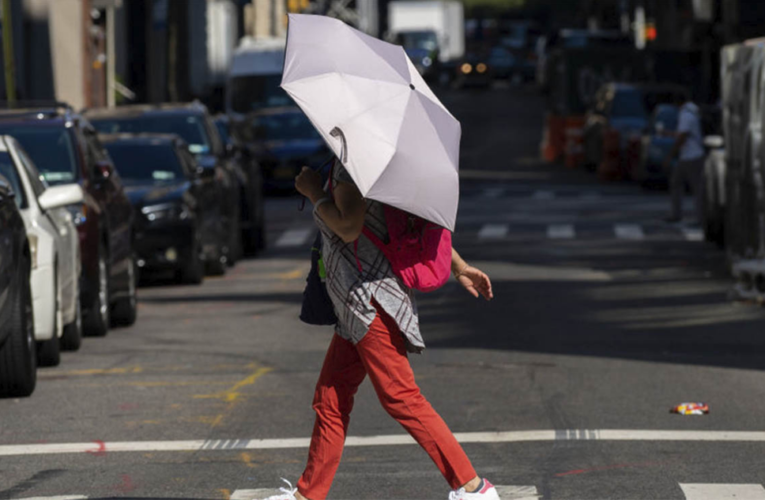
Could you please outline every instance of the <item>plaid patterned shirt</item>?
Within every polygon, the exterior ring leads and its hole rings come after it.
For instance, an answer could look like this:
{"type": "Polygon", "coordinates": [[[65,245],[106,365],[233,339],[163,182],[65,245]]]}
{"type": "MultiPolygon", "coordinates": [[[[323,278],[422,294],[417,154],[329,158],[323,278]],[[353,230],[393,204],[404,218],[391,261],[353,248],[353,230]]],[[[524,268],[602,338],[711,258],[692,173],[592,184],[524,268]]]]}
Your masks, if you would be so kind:
{"type": "MultiPolygon", "coordinates": [[[[323,259],[326,271],[326,285],[338,319],[335,332],[343,338],[356,344],[364,337],[376,315],[373,299],[394,319],[404,337],[411,352],[420,352],[425,346],[420,333],[417,309],[412,290],[406,287],[394,273],[388,260],[382,252],[363,234],[357,239],[358,245],[346,243],[327,226],[314,209],[313,216],[323,236],[323,259]]],[[[365,225],[382,240],[388,238],[382,203],[366,199],[365,225]]],[[[336,162],[333,171],[333,187],[339,182],[354,182],[340,162],[336,162]]]]}

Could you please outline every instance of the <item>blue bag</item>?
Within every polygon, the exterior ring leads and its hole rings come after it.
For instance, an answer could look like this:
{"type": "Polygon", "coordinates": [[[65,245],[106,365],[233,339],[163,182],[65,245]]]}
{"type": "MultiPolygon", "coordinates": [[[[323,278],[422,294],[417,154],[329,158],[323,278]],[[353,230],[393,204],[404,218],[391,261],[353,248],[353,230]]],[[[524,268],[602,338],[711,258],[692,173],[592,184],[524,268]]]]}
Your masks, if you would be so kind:
{"type": "Polygon", "coordinates": [[[304,289],[300,316],[300,320],[311,325],[335,325],[338,320],[335,311],[327,290],[325,281],[326,275],[322,257],[322,245],[323,241],[321,232],[318,232],[311,250],[311,268],[307,277],[305,291],[304,289]]]}

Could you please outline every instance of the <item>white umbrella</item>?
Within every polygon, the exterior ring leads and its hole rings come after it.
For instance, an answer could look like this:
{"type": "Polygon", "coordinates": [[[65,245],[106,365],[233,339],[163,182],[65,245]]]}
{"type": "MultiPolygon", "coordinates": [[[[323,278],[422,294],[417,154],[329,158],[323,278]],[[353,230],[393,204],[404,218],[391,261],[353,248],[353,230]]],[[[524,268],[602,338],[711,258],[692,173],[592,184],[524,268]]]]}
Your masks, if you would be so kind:
{"type": "Polygon", "coordinates": [[[401,47],[381,41],[352,28],[339,20],[323,16],[290,14],[282,87],[305,113],[347,169],[363,196],[400,208],[454,231],[459,195],[459,160],[460,124],[446,109],[428,87],[401,47]]]}

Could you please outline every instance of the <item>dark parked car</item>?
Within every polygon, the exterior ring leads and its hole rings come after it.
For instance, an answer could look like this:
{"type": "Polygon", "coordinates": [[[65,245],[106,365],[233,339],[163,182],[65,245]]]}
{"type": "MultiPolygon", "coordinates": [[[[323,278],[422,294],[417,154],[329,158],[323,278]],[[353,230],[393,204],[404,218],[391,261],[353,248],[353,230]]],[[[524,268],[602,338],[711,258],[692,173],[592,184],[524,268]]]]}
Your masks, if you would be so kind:
{"type": "MultiPolygon", "coordinates": [[[[201,175],[205,182],[215,183],[223,201],[221,223],[223,233],[229,236],[216,260],[224,264],[234,265],[241,252],[240,209],[241,178],[244,174],[238,171],[237,165],[227,157],[224,145],[206,107],[198,102],[188,104],[148,105],[123,106],[111,109],[92,109],[85,113],[99,133],[109,134],[126,133],[148,133],[175,134],[181,137],[188,145],[189,151],[196,156],[197,160],[203,169],[201,175]]],[[[210,259],[207,266],[212,265],[214,273],[222,272],[219,265],[210,259]]]]}
{"type": "Polygon", "coordinates": [[[0,397],[22,397],[30,395],[34,390],[36,383],[36,344],[34,336],[34,323],[30,282],[31,258],[24,223],[19,213],[14,189],[6,178],[0,176],[0,319],[0,393],[0,397]]]}
{"type": "Polygon", "coordinates": [[[116,135],[101,135],[101,139],[119,171],[135,213],[135,247],[139,268],[149,271],[174,271],[181,283],[198,284],[203,281],[205,261],[220,265],[219,253],[226,235],[221,232],[220,215],[222,203],[215,185],[201,179],[199,166],[183,140],[175,135],[120,134],[116,135]]]}
{"type": "Polygon", "coordinates": [[[228,157],[238,166],[237,171],[245,174],[240,177],[240,197],[241,205],[240,209],[242,242],[245,254],[252,255],[265,248],[266,244],[265,234],[264,189],[263,173],[252,147],[241,140],[227,115],[217,115],[214,120],[228,157]]]}
{"type": "Polygon", "coordinates": [[[649,125],[651,114],[658,105],[676,102],[680,96],[688,95],[684,87],[667,84],[645,84],[609,83],[600,88],[596,95],[593,108],[587,114],[584,130],[585,164],[607,177],[624,177],[628,175],[626,162],[622,159],[629,143],[640,138],[649,125]]]}
{"type": "Polygon", "coordinates": [[[132,244],[133,232],[133,212],[120,178],[89,121],[64,105],[46,108],[14,109],[0,111],[0,134],[12,135],[23,146],[49,185],[80,183],[86,199],[82,204],[69,207],[79,234],[82,266],[80,293],[83,306],[83,326],[85,334],[100,336],[105,335],[110,325],[129,325],[135,322],[137,312],[136,273],[132,244]]]}
{"type": "Polygon", "coordinates": [[[329,150],[319,134],[302,111],[295,107],[263,109],[248,116],[251,137],[247,138],[253,145],[263,172],[266,189],[271,191],[294,192],[294,179],[303,166],[317,166],[323,164],[330,155],[329,150]]]}

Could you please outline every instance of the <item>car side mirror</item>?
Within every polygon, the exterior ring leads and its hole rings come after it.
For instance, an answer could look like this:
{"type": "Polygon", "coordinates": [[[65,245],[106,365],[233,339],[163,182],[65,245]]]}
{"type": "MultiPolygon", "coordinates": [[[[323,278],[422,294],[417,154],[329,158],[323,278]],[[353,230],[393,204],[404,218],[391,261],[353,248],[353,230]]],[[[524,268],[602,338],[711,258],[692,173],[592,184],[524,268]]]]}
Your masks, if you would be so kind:
{"type": "Polygon", "coordinates": [[[82,203],[84,199],[82,188],[77,184],[67,184],[65,185],[49,187],[42,193],[38,199],[40,205],[43,210],[48,210],[74,204],[82,203]]]}
{"type": "Polygon", "coordinates": [[[114,168],[112,164],[108,161],[100,160],[96,162],[94,171],[97,181],[105,180],[112,176],[114,172],[114,168]]]}
{"type": "Polygon", "coordinates": [[[197,178],[202,179],[212,179],[215,175],[215,167],[206,168],[201,166],[197,166],[195,173],[197,178]]]}

